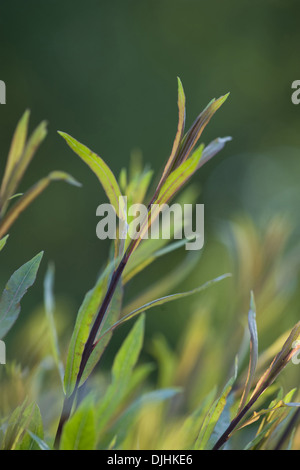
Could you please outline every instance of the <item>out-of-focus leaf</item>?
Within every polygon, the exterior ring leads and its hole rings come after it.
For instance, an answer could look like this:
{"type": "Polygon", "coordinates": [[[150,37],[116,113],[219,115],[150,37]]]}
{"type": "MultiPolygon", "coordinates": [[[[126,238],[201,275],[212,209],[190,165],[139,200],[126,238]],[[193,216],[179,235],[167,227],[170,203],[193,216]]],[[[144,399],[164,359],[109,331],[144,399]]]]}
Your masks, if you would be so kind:
{"type": "Polygon", "coordinates": [[[8,199],[14,194],[20,182],[23,177],[26,170],[38,148],[47,135],[47,124],[44,120],[34,131],[28,140],[26,144],[23,152],[17,163],[12,170],[11,175],[9,179],[5,193],[5,197],[8,199]]]}
{"type": "Polygon", "coordinates": [[[112,368],[112,382],[97,408],[97,430],[100,434],[105,427],[117,408],[118,404],[122,401],[128,385],[133,369],[136,365],[143,343],[145,318],[143,314],[136,322],[123,343],[114,360],[112,368]]]}
{"type": "Polygon", "coordinates": [[[174,294],[157,299],[150,302],[123,316],[120,320],[102,334],[101,337],[102,337],[109,332],[119,326],[119,325],[141,313],[146,311],[153,307],[161,305],[174,300],[178,300],[186,297],[200,292],[204,290],[214,284],[230,276],[228,273],[207,282],[201,286],[189,291],[181,293],[174,294]]]}
{"type": "Polygon", "coordinates": [[[96,427],[94,403],[88,397],[79,407],[75,412],[72,417],[68,420],[64,426],[60,446],[60,450],[94,450],[96,445],[96,427]]]}
{"type": "Polygon", "coordinates": [[[7,235],[3,237],[0,241],[0,251],[3,249],[7,241],[9,235],[7,235]]]}
{"type": "Polygon", "coordinates": [[[20,312],[20,301],[27,291],[29,287],[31,287],[35,280],[36,276],[43,254],[43,252],[41,252],[21,267],[12,275],[7,284],[0,300],[0,338],[3,338],[14,324],[18,317],[20,312]]]}
{"type": "Polygon", "coordinates": [[[57,132],[62,136],[73,151],[88,165],[98,178],[103,187],[110,202],[113,206],[118,216],[123,220],[125,220],[124,203],[120,188],[114,175],[108,166],[98,155],[69,135],[63,132],[57,132]]]}
{"type": "Polygon", "coordinates": [[[151,301],[151,299],[156,298],[162,296],[167,292],[169,292],[182,282],[193,270],[197,264],[201,255],[201,251],[195,252],[189,252],[184,259],[176,268],[161,279],[148,287],[145,291],[143,291],[131,302],[124,308],[122,312],[122,316],[125,316],[132,311],[137,309],[141,305],[145,304],[151,301]]]}
{"type": "Polygon", "coordinates": [[[58,171],[54,171],[44,178],[39,181],[20,197],[18,200],[7,213],[4,218],[0,223],[0,237],[2,237],[7,233],[11,226],[22,212],[45,190],[52,181],[64,181],[68,183],[73,185],[80,186],[80,184],[72,177],[66,173],[58,171]]]}
{"type": "Polygon", "coordinates": [[[215,399],[217,391],[216,386],[201,402],[199,406],[187,417],[183,424],[182,429],[182,434],[184,441],[184,448],[190,449],[194,446],[196,441],[199,434],[199,429],[204,421],[205,417],[210,409],[215,399]]]}
{"type": "Polygon", "coordinates": [[[258,358],[258,338],[256,322],[256,310],[253,291],[251,291],[250,309],[248,315],[248,324],[250,335],[250,355],[248,373],[240,404],[239,410],[241,410],[245,405],[252,386],[256,369],[258,358]]]}
{"type": "Polygon", "coordinates": [[[114,448],[118,448],[118,447],[126,437],[128,430],[133,424],[137,416],[144,406],[147,406],[152,404],[159,403],[169,400],[178,395],[182,390],[179,388],[165,388],[146,393],[137,399],[125,410],[109,432],[109,435],[115,435],[116,437],[114,444],[114,448]]]}
{"type": "Polygon", "coordinates": [[[14,410],[9,419],[7,423],[6,429],[3,441],[2,450],[16,450],[22,441],[25,431],[30,428],[30,424],[33,419],[33,424],[32,428],[36,430],[38,433],[42,434],[41,421],[40,414],[36,404],[34,403],[27,405],[27,399],[22,404],[14,410]]]}
{"type": "Polygon", "coordinates": [[[54,265],[50,264],[46,273],[44,280],[44,300],[45,310],[47,321],[49,327],[52,355],[59,373],[62,384],[64,379],[64,370],[59,348],[58,341],[57,333],[55,325],[54,314],[55,308],[54,291],[54,265]]]}
{"type": "Polygon", "coordinates": [[[3,204],[7,198],[5,195],[7,187],[8,182],[11,177],[12,172],[15,167],[19,161],[23,153],[24,147],[26,142],[28,127],[29,118],[30,114],[29,110],[26,110],[19,122],[15,131],[12,141],[10,149],[2,182],[0,194],[1,206],[3,206],[3,204]]]}
{"type": "Polygon", "coordinates": [[[248,443],[244,449],[245,450],[249,450],[253,447],[258,445],[265,436],[270,429],[277,420],[277,418],[274,419],[274,420],[267,424],[261,432],[252,440],[248,443]]]}
{"type": "Polygon", "coordinates": [[[34,441],[35,441],[39,448],[39,450],[43,450],[50,451],[51,449],[45,441],[35,434],[29,430],[28,429],[28,433],[34,441]]]}
{"type": "Polygon", "coordinates": [[[221,415],[223,411],[227,401],[228,396],[236,379],[237,373],[237,365],[236,363],[235,372],[232,378],[228,381],[223,390],[220,396],[213,404],[205,418],[199,433],[195,446],[195,450],[202,450],[206,449],[210,438],[221,415]]]}
{"type": "Polygon", "coordinates": [[[20,440],[16,447],[17,450],[38,450],[39,446],[34,438],[33,439],[30,433],[31,432],[40,439],[43,439],[44,435],[43,428],[43,424],[41,414],[38,406],[34,403],[33,408],[30,416],[30,420],[26,428],[26,431],[23,436],[20,440]]]}

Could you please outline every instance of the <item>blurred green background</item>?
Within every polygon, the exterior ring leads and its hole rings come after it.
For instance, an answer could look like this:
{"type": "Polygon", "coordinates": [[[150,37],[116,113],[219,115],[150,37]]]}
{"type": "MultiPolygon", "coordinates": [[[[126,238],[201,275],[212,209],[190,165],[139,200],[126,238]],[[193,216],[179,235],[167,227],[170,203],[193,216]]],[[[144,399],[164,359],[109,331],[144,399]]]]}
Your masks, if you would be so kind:
{"type": "MultiPolygon", "coordinates": [[[[177,125],[177,75],[182,79],[187,99],[187,127],[211,99],[230,91],[230,98],[212,120],[202,136],[205,143],[219,136],[232,135],[233,141],[194,177],[193,183],[202,190],[198,201],[205,204],[205,247],[198,266],[177,291],[194,287],[214,276],[233,271],[233,278],[204,296],[157,309],[149,314],[147,324],[149,335],[162,330],[174,345],[189,313],[212,303],[211,342],[222,331],[225,346],[231,338],[237,345],[241,327],[245,322],[251,288],[258,296],[258,323],[263,345],[267,345],[298,320],[299,239],[300,108],[291,103],[291,83],[299,77],[300,3],[292,0],[239,1],[163,0],[16,1],[1,0],[0,9],[0,77],[7,85],[7,104],[0,107],[0,137],[1,167],[3,171],[13,131],[25,109],[31,109],[31,129],[45,118],[49,123],[49,134],[31,165],[19,190],[24,190],[51,170],[66,170],[84,185],[80,189],[60,183],[53,184],[19,219],[10,232],[9,244],[1,254],[1,286],[15,269],[41,250],[46,251],[37,282],[23,302],[23,314],[17,326],[20,330],[30,311],[42,302],[42,284],[48,261],[54,261],[56,269],[55,295],[67,301],[70,325],[69,334],[85,292],[90,289],[107,255],[108,243],[96,239],[96,206],[106,201],[104,193],[94,175],[66,145],[55,131],[64,130],[99,154],[116,173],[129,164],[131,151],[141,149],[145,163],[150,163],[158,177],[170,152],[177,125]],[[272,287],[267,283],[272,274],[272,287]]],[[[184,250],[157,262],[129,285],[128,298],[169,270],[185,255],[184,250]]],[[[230,363],[235,355],[233,349],[223,360],[230,363]]]]}

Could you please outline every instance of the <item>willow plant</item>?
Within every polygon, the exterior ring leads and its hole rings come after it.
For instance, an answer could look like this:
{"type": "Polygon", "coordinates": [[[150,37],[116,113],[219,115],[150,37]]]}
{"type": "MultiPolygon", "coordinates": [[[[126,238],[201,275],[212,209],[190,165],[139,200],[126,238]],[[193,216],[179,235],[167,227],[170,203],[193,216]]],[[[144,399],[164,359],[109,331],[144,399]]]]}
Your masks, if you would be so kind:
{"type": "MultiPolygon", "coordinates": [[[[147,205],[148,209],[147,214],[140,224],[138,235],[130,238],[127,234],[118,237],[115,244],[114,255],[92,291],[88,293],[79,311],[68,354],[64,383],[66,395],[55,441],[56,448],[58,447],[64,424],[69,419],[77,393],[80,388],[87,379],[100,358],[111,337],[113,330],[122,323],[154,306],[198,292],[214,282],[221,280],[223,276],[191,291],[172,295],[153,300],[120,317],[121,303],[124,274],[128,276],[130,269],[130,262],[148,230],[164,207],[176,196],[181,188],[189,181],[193,174],[223,148],[229,137],[217,138],[206,147],[202,144],[196,147],[204,129],[212,117],[225,101],[229,94],[212,100],[196,119],[190,128],[185,134],[186,102],[182,82],[178,78],[178,109],[179,113],[178,126],[171,153],[155,191],[147,205]]],[[[128,215],[122,202],[124,196],[132,196],[130,184],[123,195],[116,178],[110,168],[96,153],[64,132],[59,132],[69,146],[93,171],[102,185],[110,202],[114,209],[120,221],[120,227],[128,227],[127,220],[128,215]]],[[[150,175],[147,171],[136,187],[141,198],[138,202],[142,203],[142,197],[145,196],[150,179],[150,175]]],[[[147,262],[147,258],[141,258],[135,266],[135,273],[147,262]]]]}

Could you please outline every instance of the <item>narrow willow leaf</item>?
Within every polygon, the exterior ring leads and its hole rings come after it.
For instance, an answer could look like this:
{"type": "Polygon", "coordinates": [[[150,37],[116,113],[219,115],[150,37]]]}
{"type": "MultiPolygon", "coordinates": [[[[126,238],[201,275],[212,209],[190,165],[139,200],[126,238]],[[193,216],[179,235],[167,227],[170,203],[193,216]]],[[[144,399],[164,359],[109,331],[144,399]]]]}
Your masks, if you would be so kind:
{"type": "Polygon", "coordinates": [[[195,444],[195,450],[202,450],[206,449],[210,438],[221,415],[223,411],[227,401],[228,396],[236,379],[237,375],[237,362],[236,360],[235,368],[235,372],[233,376],[227,383],[224,388],[220,396],[213,404],[205,418],[198,436],[197,440],[195,444]]]}
{"type": "Polygon", "coordinates": [[[16,446],[16,450],[38,450],[39,446],[29,433],[31,432],[40,439],[43,439],[44,435],[42,418],[39,407],[35,404],[33,404],[33,408],[30,415],[30,419],[26,427],[24,435],[21,438],[16,446]]]}
{"type": "Polygon", "coordinates": [[[148,258],[138,264],[134,264],[130,265],[128,269],[125,268],[122,279],[124,285],[136,275],[148,266],[157,259],[182,247],[186,245],[186,243],[190,240],[184,239],[169,244],[165,247],[153,253],[153,255],[148,257],[148,258]]]}
{"type": "Polygon", "coordinates": [[[258,435],[252,440],[248,443],[244,449],[245,450],[249,450],[255,446],[256,446],[263,440],[265,436],[269,431],[270,429],[277,420],[277,418],[275,419],[266,425],[259,435],[258,435]]]}
{"type": "Polygon", "coordinates": [[[250,335],[250,357],[247,377],[240,404],[239,411],[245,406],[246,402],[252,386],[258,360],[258,338],[256,320],[256,310],[254,296],[253,292],[251,291],[250,309],[248,315],[248,324],[250,335]]]}
{"type": "Polygon", "coordinates": [[[55,324],[54,315],[55,308],[54,291],[54,264],[49,264],[44,281],[44,299],[45,311],[50,334],[51,347],[52,353],[62,384],[64,379],[64,371],[59,348],[58,342],[58,338],[55,324]]]}
{"type": "Polygon", "coordinates": [[[81,185],[71,176],[64,172],[55,171],[52,172],[46,177],[40,180],[18,199],[18,200],[7,213],[4,218],[0,223],[0,237],[3,237],[5,235],[21,213],[45,190],[49,185],[52,181],[64,181],[68,183],[77,186],[81,185]]]}
{"type": "Polygon", "coordinates": [[[20,302],[27,291],[34,283],[37,273],[43,254],[43,252],[41,252],[17,270],[11,277],[6,285],[0,300],[0,338],[2,339],[12,327],[19,315],[21,307],[20,306],[20,302]]]}
{"type": "Polygon", "coordinates": [[[125,220],[124,205],[122,195],[116,179],[114,175],[106,163],[96,154],[84,145],[79,142],[69,135],[63,132],[57,132],[62,136],[73,151],[88,165],[98,178],[103,187],[110,202],[113,206],[118,216],[123,220],[125,220]]]}
{"type": "Polygon", "coordinates": [[[110,328],[103,332],[100,339],[105,335],[116,328],[120,325],[138,315],[141,313],[146,311],[153,307],[157,306],[162,305],[168,302],[181,299],[186,297],[200,292],[220,281],[226,278],[232,276],[229,274],[225,274],[207,282],[201,286],[189,291],[181,293],[174,294],[157,299],[150,302],[144,305],[129,313],[124,316],[110,328]]]}
{"type": "Polygon", "coordinates": [[[28,140],[25,147],[21,157],[13,169],[7,187],[5,194],[6,198],[10,198],[15,192],[20,182],[23,177],[25,172],[33,157],[42,142],[45,138],[47,134],[47,124],[44,120],[34,131],[28,140]]]}
{"type": "Polygon", "coordinates": [[[179,112],[178,125],[177,131],[170,156],[165,167],[157,188],[157,192],[160,189],[163,183],[171,172],[174,165],[180,144],[183,137],[184,131],[186,114],[185,105],[186,101],[183,87],[180,79],[178,76],[178,108],[179,112]]]}
{"type": "Polygon", "coordinates": [[[6,244],[7,240],[9,236],[10,235],[7,235],[1,239],[0,242],[0,251],[3,249],[6,244]]]}
{"type": "Polygon", "coordinates": [[[8,420],[4,437],[2,449],[5,450],[16,450],[17,447],[25,431],[28,429],[33,416],[34,416],[37,404],[33,403],[27,406],[27,399],[20,406],[15,409],[8,420]]]}
{"type": "Polygon", "coordinates": [[[195,443],[199,434],[199,430],[207,414],[214,402],[216,397],[217,389],[215,386],[208,395],[202,400],[200,405],[194,410],[192,414],[187,417],[183,424],[182,429],[182,434],[184,437],[184,441],[185,443],[184,448],[190,449],[195,446],[195,443]]]}
{"type": "Polygon", "coordinates": [[[218,100],[213,99],[194,121],[194,123],[183,139],[181,145],[179,153],[177,159],[179,164],[187,160],[192,151],[195,147],[204,129],[212,117],[215,113],[221,106],[226,100],[229,95],[229,93],[225,95],[217,99],[218,100]]]}
{"type": "Polygon", "coordinates": [[[35,434],[29,430],[28,429],[28,433],[34,441],[35,441],[39,448],[39,450],[43,450],[50,451],[51,449],[45,441],[35,434]]]}
{"type": "Polygon", "coordinates": [[[187,161],[185,161],[169,175],[163,184],[157,196],[150,207],[147,218],[142,225],[139,231],[139,238],[135,241],[134,250],[137,248],[140,242],[153,224],[164,207],[176,194],[181,188],[191,177],[196,170],[201,157],[204,146],[202,144],[187,161]]]}
{"type": "Polygon", "coordinates": [[[97,408],[97,431],[100,433],[104,429],[108,422],[115,413],[125,394],[134,368],[136,364],[143,344],[145,323],[145,318],[143,314],[136,322],[124,341],[115,358],[112,368],[112,382],[97,408]]]}
{"type": "Polygon", "coordinates": [[[298,322],[293,328],[291,332],[283,346],[281,350],[275,357],[270,366],[263,375],[258,382],[251,396],[250,400],[252,400],[256,397],[262,394],[274,381],[280,373],[286,366],[295,354],[299,351],[300,347],[299,336],[300,338],[300,322],[298,322]]]}
{"type": "Polygon", "coordinates": [[[64,426],[60,446],[60,450],[94,450],[96,445],[96,428],[94,404],[89,398],[83,402],[64,426]]]}
{"type": "Polygon", "coordinates": [[[65,370],[64,385],[66,395],[70,396],[74,390],[80,366],[82,356],[86,342],[88,338],[91,326],[100,306],[106,291],[110,269],[108,273],[107,270],[98,280],[94,288],[87,293],[79,310],[70,343],[65,370]]]}
{"type": "Polygon", "coordinates": [[[185,161],[171,173],[165,181],[161,188],[156,200],[155,199],[155,204],[165,204],[173,197],[192,175],[196,170],[199,162],[201,158],[204,146],[202,144],[193,154],[187,161],[185,161]]]}
{"type": "Polygon", "coordinates": [[[30,112],[29,110],[26,110],[18,124],[13,137],[8,157],[4,174],[2,182],[0,194],[1,207],[5,201],[4,196],[6,192],[8,181],[10,180],[13,170],[19,161],[23,153],[24,147],[26,142],[30,112]]]}
{"type": "Polygon", "coordinates": [[[223,149],[226,143],[232,140],[232,138],[228,136],[223,138],[218,138],[213,141],[207,146],[203,150],[201,159],[197,167],[197,170],[210,160],[212,158],[223,149]]]}
{"type": "Polygon", "coordinates": [[[113,435],[117,436],[114,443],[114,448],[118,448],[126,437],[128,433],[128,431],[133,425],[137,417],[144,407],[153,404],[158,403],[162,403],[175,397],[183,391],[179,388],[174,388],[168,388],[155,390],[147,393],[138,398],[132,403],[129,406],[122,414],[116,422],[109,431],[108,436],[105,436],[106,440],[113,435]]]}
{"type": "Polygon", "coordinates": [[[201,256],[201,251],[197,251],[197,253],[193,252],[189,252],[185,257],[183,261],[172,271],[140,293],[133,301],[126,305],[122,312],[122,316],[126,315],[132,311],[137,309],[141,305],[149,303],[152,299],[164,296],[166,293],[171,291],[183,281],[193,271],[197,264],[201,256]]]}

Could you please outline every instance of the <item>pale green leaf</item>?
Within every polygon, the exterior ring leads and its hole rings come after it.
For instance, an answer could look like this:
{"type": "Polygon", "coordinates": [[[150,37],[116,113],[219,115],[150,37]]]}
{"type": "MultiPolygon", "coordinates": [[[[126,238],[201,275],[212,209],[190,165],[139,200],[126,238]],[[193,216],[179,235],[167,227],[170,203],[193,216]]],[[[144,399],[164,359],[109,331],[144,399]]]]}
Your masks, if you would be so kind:
{"type": "Polygon", "coordinates": [[[64,426],[60,446],[60,450],[94,450],[96,445],[96,437],[95,414],[94,404],[89,398],[83,402],[64,426]]]}
{"type": "Polygon", "coordinates": [[[255,373],[258,360],[258,338],[256,322],[256,310],[253,291],[251,291],[250,309],[248,315],[248,324],[250,335],[250,357],[249,362],[248,373],[240,404],[239,410],[241,410],[245,405],[253,383],[255,373]]]}
{"type": "Polygon", "coordinates": [[[63,364],[61,358],[58,342],[58,338],[55,324],[54,315],[55,308],[54,291],[54,264],[49,264],[44,281],[44,299],[45,311],[50,334],[51,347],[52,355],[54,359],[62,384],[63,384],[64,374],[63,364]]]}
{"type": "Polygon", "coordinates": [[[2,182],[0,194],[1,206],[5,203],[7,198],[5,193],[6,193],[8,183],[12,175],[13,170],[19,161],[23,153],[26,141],[28,129],[28,125],[30,113],[29,110],[26,110],[19,122],[15,131],[12,141],[10,149],[2,182]]]}
{"type": "Polygon", "coordinates": [[[233,376],[227,383],[224,388],[219,398],[214,402],[206,416],[203,423],[198,436],[197,440],[195,444],[195,450],[202,450],[206,449],[210,438],[223,411],[225,407],[229,394],[236,379],[237,375],[237,363],[235,367],[235,372],[233,376]]]}
{"type": "Polygon", "coordinates": [[[3,237],[0,241],[0,251],[3,249],[6,243],[9,236],[10,235],[7,235],[3,237]]]}
{"type": "Polygon", "coordinates": [[[103,187],[110,202],[114,208],[118,216],[123,220],[125,220],[124,205],[123,197],[116,179],[113,173],[108,166],[98,155],[69,135],[63,132],[57,132],[62,136],[73,151],[88,165],[98,178],[103,187]]]}
{"type": "Polygon", "coordinates": [[[139,314],[148,310],[153,307],[159,306],[171,301],[178,300],[200,292],[220,281],[230,276],[230,274],[224,274],[224,275],[209,281],[202,285],[190,291],[174,294],[157,299],[147,303],[138,308],[122,317],[122,318],[100,336],[102,337],[106,334],[120,325],[125,322],[139,314]]]}
{"type": "Polygon", "coordinates": [[[41,252],[17,270],[11,277],[6,285],[0,300],[0,338],[3,338],[13,325],[17,319],[19,315],[21,307],[20,306],[20,302],[28,289],[34,283],[43,253],[41,252]]]}
{"type": "Polygon", "coordinates": [[[115,358],[112,368],[112,382],[97,408],[97,428],[98,432],[102,432],[110,419],[114,414],[119,404],[120,404],[126,393],[127,388],[130,383],[130,378],[133,370],[136,364],[143,344],[144,334],[144,327],[145,319],[143,315],[142,315],[135,324],[124,341],[115,358]]]}

